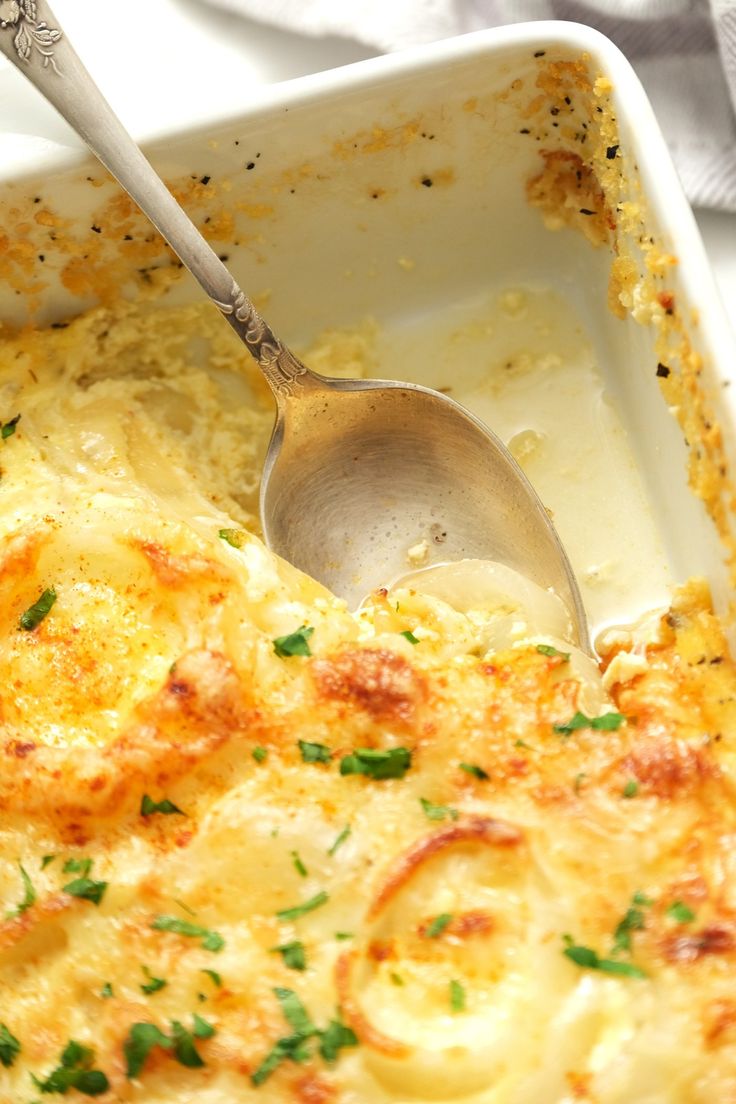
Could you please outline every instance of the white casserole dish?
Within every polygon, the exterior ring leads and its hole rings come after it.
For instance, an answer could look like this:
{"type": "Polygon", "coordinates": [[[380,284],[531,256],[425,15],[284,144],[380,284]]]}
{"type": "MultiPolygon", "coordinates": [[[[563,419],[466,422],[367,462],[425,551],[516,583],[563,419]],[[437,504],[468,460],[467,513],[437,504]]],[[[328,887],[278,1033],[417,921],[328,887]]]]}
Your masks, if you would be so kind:
{"type": "MultiPolygon", "coordinates": [[[[736,414],[728,385],[734,349],[695,225],[643,90],[627,62],[611,43],[588,27],[537,22],[469,36],[274,87],[257,107],[229,120],[158,143],[148,151],[161,175],[181,187],[185,203],[223,252],[242,286],[268,300],[263,312],[290,344],[303,349],[326,327],[353,328],[371,317],[376,323],[374,374],[450,387],[461,401],[473,393],[478,411],[523,454],[531,442],[553,449],[524,465],[552,512],[581,582],[595,630],[665,605],[671,583],[707,574],[721,611],[728,605],[727,551],[687,483],[687,444],[660,391],[656,373],[666,313],[650,303],[658,288],[671,297],[686,358],[703,357],[695,372],[710,423],[721,422],[728,451],[736,414]],[[622,199],[644,203],[610,245],[597,248],[569,226],[551,234],[525,192],[541,167],[540,152],[559,145],[561,131],[539,79],[559,60],[611,81],[612,96],[597,90],[609,124],[621,131],[612,160],[623,165],[622,199]],[[678,263],[654,261],[652,289],[629,289],[626,317],[614,317],[605,301],[613,256],[625,245],[636,258],[640,239],[678,263]],[[512,350],[528,379],[505,409],[500,392],[478,396],[488,363],[499,364],[512,350]],[[577,367],[564,384],[554,376],[573,360],[577,367]],[[543,401],[534,402],[542,372],[546,379],[543,401]],[[524,342],[532,340],[532,373],[524,342]],[[555,359],[540,366],[545,350],[555,359]]],[[[0,198],[1,318],[12,326],[29,320],[58,323],[126,284],[130,294],[149,267],[170,263],[160,242],[117,199],[117,188],[92,162],[81,164],[62,151],[34,177],[4,181],[0,198]]],[[[734,525],[725,481],[716,489],[724,536],[734,525]]],[[[200,294],[186,277],[167,296],[174,303],[200,294]]],[[[578,109],[595,94],[578,88],[578,109]]]]}

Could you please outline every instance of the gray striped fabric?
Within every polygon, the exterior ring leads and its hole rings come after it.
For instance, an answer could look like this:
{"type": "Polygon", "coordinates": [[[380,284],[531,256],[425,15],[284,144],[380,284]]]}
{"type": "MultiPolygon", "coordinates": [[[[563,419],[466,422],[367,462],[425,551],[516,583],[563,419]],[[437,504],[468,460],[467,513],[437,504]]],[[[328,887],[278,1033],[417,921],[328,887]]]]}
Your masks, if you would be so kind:
{"type": "Polygon", "coordinates": [[[694,205],[736,211],[736,0],[209,0],[224,7],[289,30],[312,35],[335,34],[355,38],[384,52],[491,26],[541,19],[570,20],[592,25],[612,39],[628,57],[645,86],[666,137],[687,194],[694,205]]]}

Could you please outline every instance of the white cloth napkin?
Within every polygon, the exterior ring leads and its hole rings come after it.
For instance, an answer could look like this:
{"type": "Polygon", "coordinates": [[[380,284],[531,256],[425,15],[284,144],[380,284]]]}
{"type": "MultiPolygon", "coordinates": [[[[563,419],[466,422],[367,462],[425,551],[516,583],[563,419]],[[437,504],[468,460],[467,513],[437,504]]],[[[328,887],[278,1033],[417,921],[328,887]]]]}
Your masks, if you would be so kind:
{"type": "Polygon", "coordinates": [[[206,0],[265,23],[312,36],[338,35],[359,40],[387,52],[499,24],[544,19],[570,20],[592,25],[612,39],[630,59],[647,91],[667,139],[686,192],[694,205],[736,211],[736,0],[206,0]]]}

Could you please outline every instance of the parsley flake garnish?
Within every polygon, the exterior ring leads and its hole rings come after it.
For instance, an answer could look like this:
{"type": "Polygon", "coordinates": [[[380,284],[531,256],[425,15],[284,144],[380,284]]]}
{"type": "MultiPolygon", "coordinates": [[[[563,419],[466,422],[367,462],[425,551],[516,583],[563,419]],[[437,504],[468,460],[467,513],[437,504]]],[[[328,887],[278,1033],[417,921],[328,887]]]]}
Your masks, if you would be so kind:
{"type": "Polygon", "coordinates": [[[20,916],[35,903],[37,896],[29,875],[21,863],[18,863],[24,889],[24,896],[20,903],[13,909],[6,913],[6,918],[11,919],[20,916]]]}
{"type": "Polygon", "coordinates": [[[299,875],[302,877],[308,877],[308,872],[306,867],[296,850],[291,850],[291,856],[294,867],[299,875]]]}
{"type": "Polygon", "coordinates": [[[258,746],[253,748],[251,753],[254,760],[258,763],[264,762],[268,755],[268,750],[262,746],[258,746]]]}
{"type": "Polygon", "coordinates": [[[438,938],[446,929],[453,919],[453,915],[449,913],[443,913],[435,917],[431,922],[426,929],[425,934],[427,938],[438,938]]]}
{"type": "Polygon", "coordinates": [[[419,802],[423,811],[429,820],[438,821],[442,821],[448,817],[453,820],[457,819],[459,815],[458,810],[452,807],[433,803],[427,799],[420,797],[419,802]]]}
{"type": "Polygon", "coordinates": [[[417,645],[421,642],[414,634],[411,630],[403,630],[399,635],[403,637],[410,643],[413,645],[417,645]]]}
{"type": "Polygon", "coordinates": [[[167,798],[165,798],[159,802],[155,802],[148,794],[144,794],[141,801],[140,815],[147,817],[157,813],[165,815],[179,814],[180,815],[186,815],[183,811],[167,798]]]}
{"type": "Polygon", "coordinates": [[[157,915],[149,926],[155,930],[166,931],[193,938],[201,938],[201,945],[203,949],[216,953],[222,950],[225,944],[225,940],[219,933],[170,915],[157,915]]]}
{"type": "Polygon", "coordinates": [[[0,1023],[0,1063],[6,1068],[11,1068],[21,1050],[21,1045],[19,1041],[4,1023],[0,1023]]]}
{"type": "Polygon", "coordinates": [[[105,999],[108,999],[114,997],[114,992],[111,983],[106,982],[103,986],[100,992],[100,996],[105,999]]]}
{"type": "Polygon", "coordinates": [[[276,988],[274,992],[287,1024],[293,1029],[291,1034],[278,1040],[251,1077],[252,1084],[257,1087],[264,1083],[286,1059],[298,1064],[307,1060],[312,1056],[311,1045],[313,1039],[319,1039],[318,1052],[325,1061],[331,1063],[336,1060],[341,1049],[358,1045],[358,1041],[353,1031],[338,1019],[331,1020],[327,1028],[321,1031],[314,1024],[297,994],[290,989],[276,988]]]}
{"type": "Polygon", "coordinates": [[[216,987],[222,987],[223,984],[221,975],[216,971],[212,969],[205,969],[207,968],[199,970],[208,976],[216,987]]]}
{"type": "Polygon", "coordinates": [[[597,717],[590,718],[580,712],[576,712],[570,720],[563,724],[553,724],[553,731],[560,735],[569,735],[574,731],[587,728],[597,731],[615,731],[627,720],[623,714],[615,712],[609,712],[597,717]]]}
{"type": "Polygon", "coordinates": [[[143,965],[141,968],[148,981],[140,986],[143,993],[150,995],[162,989],[168,985],[167,981],[161,978],[154,977],[147,966],[143,965]]]}
{"type": "Polygon", "coordinates": [[[564,936],[565,945],[563,952],[571,961],[582,968],[598,970],[602,972],[628,977],[643,978],[648,976],[635,964],[614,959],[601,958],[596,951],[591,948],[575,944],[570,936],[564,936]]]}
{"type": "Polygon", "coordinates": [[[397,987],[403,987],[405,983],[402,977],[395,971],[390,971],[389,977],[393,985],[397,987]]]}
{"type": "Polygon", "coordinates": [[[17,414],[16,416],[0,426],[0,439],[5,440],[14,435],[18,424],[21,418],[21,414],[17,414]]]}
{"type": "Polygon", "coordinates": [[[336,838],[334,842],[328,850],[327,854],[332,857],[347,839],[350,835],[352,830],[350,825],[348,823],[341,831],[336,838]]]}
{"type": "Polygon", "coordinates": [[[666,910],[666,916],[678,924],[688,924],[695,920],[696,914],[685,904],[681,900],[676,900],[669,905],[666,910]]]}
{"type": "Polygon", "coordinates": [[[56,601],[57,597],[56,590],[52,587],[44,590],[38,600],[21,614],[19,621],[19,628],[26,631],[31,631],[35,630],[48,614],[56,601]]]}
{"type": "Polygon", "coordinates": [[[343,758],[340,763],[340,775],[361,774],[377,780],[402,778],[410,768],[412,755],[411,750],[401,747],[388,749],[359,748],[343,758]]]}
{"type": "Polygon", "coordinates": [[[43,870],[58,857],[56,854],[47,854],[42,857],[40,866],[41,870],[43,870]]]}
{"type": "Polygon", "coordinates": [[[171,1039],[174,1057],[182,1065],[188,1068],[202,1068],[205,1063],[198,1051],[194,1042],[195,1033],[186,1029],[180,1021],[173,1020],[171,1024],[171,1039]]]}
{"type": "Polygon", "coordinates": [[[88,900],[98,907],[103,897],[108,885],[107,881],[96,881],[83,876],[68,883],[62,887],[63,891],[72,896],[82,899],[88,900]]]}
{"type": "Polygon", "coordinates": [[[83,877],[88,877],[92,866],[93,860],[89,858],[75,859],[72,858],[65,861],[63,868],[63,873],[78,873],[83,877]]]}
{"type": "Polygon", "coordinates": [[[629,799],[635,797],[639,791],[639,783],[634,779],[627,781],[622,791],[622,797],[629,799]]]}
{"type": "Polygon", "coordinates": [[[218,537],[236,549],[241,549],[245,542],[246,536],[245,532],[241,530],[229,528],[223,528],[218,531],[218,537]]]}
{"type": "Polygon", "coordinates": [[[631,935],[633,931],[643,930],[645,926],[645,915],[642,909],[651,906],[653,901],[640,892],[633,895],[631,904],[614,931],[614,941],[611,953],[615,955],[624,951],[631,952],[631,935]]]}
{"type": "Polygon", "coordinates": [[[466,998],[465,989],[459,981],[454,979],[450,981],[450,1004],[452,1012],[460,1012],[465,1010],[466,1004],[466,998]]]}
{"type": "Polygon", "coordinates": [[[338,1020],[331,1020],[327,1028],[321,1034],[321,1040],[319,1048],[320,1055],[326,1062],[331,1063],[336,1062],[340,1050],[347,1047],[354,1047],[358,1045],[358,1040],[353,1030],[338,1020]]]}
{"type": "Polygon", "coordinates": [[[279,945],[271,948],[271,952],[281,954],[284,965],[288,968],[300,971],[306,970],[306,957],[304,945],[299,941],[293,941],[288,943],[279,945]]]}
{"type": "Polygon", "coordinates": [[[331,761],[332,757],[332,752],[328,747],[323,744],[299,740],[298,744],[301,754],[303,762],[308,763],[317,763],[315,762],[327,763],[331,761]]]}
{"type": "Polygon", "coordinates": [[[321,906],[327,902],[329,897],[326,891],[321,891],[310,899],[297,906],[277,911],[276,916],[280,921],[291,921],[297,919],[321,906]]]}
{"type": "Polygon", "coordinates": [[[216,1033],[215,1027],[196,1013],[193,1013],[193,1026],[192,1033],[196,1038],[205,1039],[213,1037],[216,1033]]]}
{"type": "Polygon", "coordinates": [[[195,1039],[207,1039],[215,1036],[216,1028],[194,1012],[192,1030],[187,1029],[179,1020],[170,1021],[170,1034],[166,1035],[154,1024],[143,1022],[133,1024],[123,1045],[123,1050],[126,1060],[126,1076],[130,1079],[136,1078],[141,1071],[152,1049],[157,1046],[171,1052],[176,1061],[188,1068],[201,1068],[206,1064],[196,1048],[195,1039]]]}
{"type": "Polygon", "coordinates": [[[302,625],[299,629],[292,633],[277,638],[273,640],[275,654],[281,658],[300,656],[308,657],[312,655],[308,642],[314,631],[314,627],[309,627],[302,625]]]}
{"type": "Polygon", "coordinates": [[[562,652],[553,646],[544,644],[536,644],[536,650],[537,652],[548,657],[560,657],[565,662],[569,661],[571,653],[567,652],[562,652]]]}
{"type": "Polygon", "coordinates": [[[100,1095],[108,1090],[109,1084],[107,1077],[102,1071],[91,1068],[94,1058],[94,1050],[71,1039],[60,1056],[60,1065],[43,1081],[31,1074],[35,1086],[42,1093],[65,1094],[71,1087],[84,1095],[93,1096],[100,1095]]]}
{"type": "Polygon", "coordinates": [[[490,776],[484,769],[475,764],[460,762],[459,764],[459,768],[479,780],[488,780],[490,776]]]}
{"type": "Polygon", "coordinates": [[[139,1022],[132,1025],[123,1046],[123,1051],[126,1061],[126,1078],[131,1079],[136,1078],[142,1069],[152,1049],[157,1046],[167,1050],[171,1049],[172,1044],[169,1038],[155,1025],[151,1023],[139,1022]]]}

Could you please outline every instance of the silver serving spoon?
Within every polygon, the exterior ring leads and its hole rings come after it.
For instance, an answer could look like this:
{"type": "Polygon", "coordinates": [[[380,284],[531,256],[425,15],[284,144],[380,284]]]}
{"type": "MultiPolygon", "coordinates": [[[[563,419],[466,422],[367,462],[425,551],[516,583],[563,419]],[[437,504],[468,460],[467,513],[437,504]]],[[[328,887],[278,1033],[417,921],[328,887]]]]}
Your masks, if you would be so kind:
{"type": "Polygon", "coordinates": [[[0,27],[0,49],[64,117],[151,220],[241,338],[260,367],[276,399],[276,421],[264,468],[260,500],[263,530],[268,547],[330,588],[354,607],[372,589],[407,574],[407,548],[425,539],[443,562],[475,557],[500,561],[556,592],[569,608],[575,636],[583,649],[590,649],[584,609],[571,566],[540,499],[506,448],[483,424],[452,399],[417,385],[385,381],[330,379],[309,371],[277,338],[143,156],[88,74],[44,0],[5,0],[0,27]]]}

